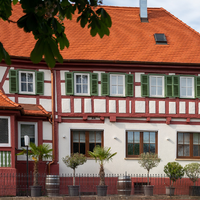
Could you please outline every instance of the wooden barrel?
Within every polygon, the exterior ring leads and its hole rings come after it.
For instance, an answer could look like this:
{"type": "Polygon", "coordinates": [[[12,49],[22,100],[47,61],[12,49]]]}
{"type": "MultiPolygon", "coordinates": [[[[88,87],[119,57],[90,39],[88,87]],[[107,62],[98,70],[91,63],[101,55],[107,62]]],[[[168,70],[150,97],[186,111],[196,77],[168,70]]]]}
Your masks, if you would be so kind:
{"type": "Polygon", "coordinates": [[[60,181],[59,175],[46,175],[46,181],[45,185],[47,194],[47,196],[57,196],[59,195],[59,191],[60,181]]]}
{"type": "Polygon", "coordinates": [[[122,177],[118,177],[117,186],[118,195],[123,196],[127,196],[131,194],[131,180],[130,176],[124,176],[122,177]]]}

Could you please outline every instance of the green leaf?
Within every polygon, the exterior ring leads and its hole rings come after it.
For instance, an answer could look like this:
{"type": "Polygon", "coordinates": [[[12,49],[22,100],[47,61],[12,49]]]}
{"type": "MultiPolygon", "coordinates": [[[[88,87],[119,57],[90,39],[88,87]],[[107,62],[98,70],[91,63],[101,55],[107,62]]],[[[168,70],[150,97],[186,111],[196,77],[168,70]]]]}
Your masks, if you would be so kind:
{"type": "Polygon", "coordinates": [[[50,46],[49,46],[48,42],[45,42],[44,49],[45,60],[47,64],[50,68],[53,68],[54,67],[56,62],[50,46]]]}
{"type": "Polygon", "coordinates": [[[18,2],[18,0],[13,0],[13,4],[16,5],[18,2]]]}
{"type": "Polygon", "coordinates": [[[5,60],[6,64],[10,65],[11,64],[11,60],[9,55],[5,49],[4,48],[2,43],[0,41],[0,63],[2,60],[2,58],[5,60]]]}

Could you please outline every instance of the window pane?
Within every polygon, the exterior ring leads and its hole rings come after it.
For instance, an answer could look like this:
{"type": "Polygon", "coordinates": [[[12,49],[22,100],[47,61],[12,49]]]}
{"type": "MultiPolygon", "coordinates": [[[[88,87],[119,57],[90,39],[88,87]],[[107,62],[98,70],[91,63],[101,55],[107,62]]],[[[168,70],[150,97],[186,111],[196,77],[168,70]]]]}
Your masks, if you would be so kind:
{"type": "Polygon", "coordinates": [[[187,89],[187,96],[190,96],[191,98],[192,94],[192,89],[193,88],[189,87],[187,89]]]}
{"type": "Polygon", "coordinates": [[[133,144],[128,144],[128,155],[133,155],[133,144]]]}
{"type": "Polygon", "coordinates": [[[8,143],[8,119],[0,118],[0,143],[8,143]]]}
{"type": "Polygon", "coordinates": [[[85,154],[85,143],[80,143],[80,152],[81,154],[85,154]]]}
{"type": "Polygon", "coordinates": [[[88,75],[82,75],[82,82],[84,83],[88,83],[88,75]]]}
{"type": "Polygon", "coordinates": [[[81,85],[76,85],[76,93],[81,93],[81,85]]]}
{"type": "Polygon", "coordinates": [[[85,143],[85,132],[80,132],[80,143],[85,143]]]}
{"type": "Polygon", "coordinates": [[[33,84],[32,83],[28,83],[28,92],[33,92],[33,84]]]}
{"type": "Polygon", "coordinates": [[[151,77],[151,86],[156,86],[156,77],[151,77]]]}
{"type": "Polygon", "coordinates": [[[79,153],[79,143],[73,143],[73,153],[79,153]]]}
{"type": "Polygon", "coordinates": [[[186,96],[186,88],[181,88],[181,96],[186,96]]]}
{"type": "Polygon", "coordinates": [[[143,144],[143,152],[145,153],[149,152],[149,144],[143,144]]]}
{"type": "Polygon", "coordinates": [[[178,145],[178,156],[183,156],[183,145],[178,145]]]}
{"type": "Polygon", "coordinates": [[[187,78],[187,85],[188,87],[192,87],[192,78],[187,78]]]}
{"type": "Polygon", "coordinates": [[[151,95],[156,95],[156,87],[151,87],[151,95]]]}
{"type": "Polygon", "coordinates": [[[199,156],[199,145],[194,145],[193,148],[193,156],[199,156]]]}
{"type": "Polygon", "coordinates": [[[150,144],[150,151],[151,153],[155,153],[155,144],[150,144]]]}
{"type": "Polygon", "coordinates": [[[73,140],[74,144],[75,142],[79,142],[79,133],[77,132],[73,132],[73,140]]]}
{"type": "Polygon", "coordinates": [[[83,93],[88,93],[88,85],[83,85],[83,93]]]}
{"type": "Polygon", "coordinates": [[[155,143],[155,132],[150,132],[150,143],[155,143]]]}
{"type": "Polygon", "coordinates": [[[140,143],[140,132],[134,132],[134,143],[140,143]]]}
{"type": "Polygon", "coordinates": [[[27,87],[26,83],[21,83],[21,91],[27,91],[27,88],[26,85],[27,87]]]}
{"type": "Polygon", "coordinates": [[[118,94],[121,94],[119,95],[123,94],[123,86],[118,86],[118,94]]]}
{"type": "Polygon", "coordinates": [[[117,77],[112,75],[111,78],[111,83],[112,85],[116,85],[117,83],[117,77]]]}
{"type": "Polygon", "coordinates": [[[28,82],[33,82],[33,74],[32,73],[28,73],[28,82]]]}
{"type": "Polygon", "coordinates": [[[95,143],[95,136],[94,132],[89,132],[89,142],[91,143],[95,143]]]}
{"type": "Polygon", "coordinates": [[[24,137],[25,135],[29,136],[30,140],[30,142],[36,143],[35,142],[35,125],[27,124],[21,124],[21,143],[22,141],[21,146],[23,147],[25,146],[24,141],[24,137]]]}
{"type": "Polygon", "coordinates": [[[26,73],[21,73],[21,81],[26,82],[26,73]]]}
{"type": "Polygon", "coordinates": [[[81,83],[81,75],[76,75],[76,83],[81,83]]]}
{"type": "Polygon", "coordinates": [[[122,76],[118,76],[118,85],[123,85],[123,77],[122,76]]]}
{"type": "Polygon", "coordinates": [[[178,144],[183,144],[183,133],[178,133],[178,144]]]}
{"type": "Polygon", "coordinates": [[[157,84],[158,86],[162,86],[162,77],[157,77],[157,84]]]}
{"type": "Polygon", "coordinates": [[[112,86],[111,91],[112,89],[112,94],[117,94],[117,86],[112,86]]]}
{"type": "Polygon", "coordinates": [[[149,143],[149,132],[144,132],[143,135],[143,143],[149,143]]]}
{"type": "Polygon", "coordinates": [[[162,87],[157,87],[157,95],[162,95],[162,87]]]}
{"type": "Polygon", "coordinates": [[[89,151],[93,151],[94,147],[95,147],[95,143],[90,143],[89,146],[89,151]]]}
{"type": "Polygon", "coordinates": [[[200,134],[196,133],[193,133],[193,144],[199,144],[198,135],[200,134]]]}
{"type": "Polygon", "coordinates": [[[181,76],[181,87],[186,87],[186,78],[182,78],[181,76]]]}
{"type": "Polygon", "coordinates": [[[96,132],[96,143],[101,143],[101,132],[96,132]]]}
{"type": "Polygon", "coordinates": [[[190,154],[189,145],[184,145],[184,156],[189,156],[190,154]]]}
{"type": "Polygon", "coordinates": [[[128,143],[133,143],[133,132],[128,131],[128,143]]]}
{"type": "Polygon", "coordinates": [[[139,155],[139,149],[140,145],[138,144],[134,144],[134,155],[139,155]]]}
{"type": "Polygon", "coordinates": [[[190,142],[190,134],[188,133],[184,133],[184,144],[189,144],[190,142]]]}

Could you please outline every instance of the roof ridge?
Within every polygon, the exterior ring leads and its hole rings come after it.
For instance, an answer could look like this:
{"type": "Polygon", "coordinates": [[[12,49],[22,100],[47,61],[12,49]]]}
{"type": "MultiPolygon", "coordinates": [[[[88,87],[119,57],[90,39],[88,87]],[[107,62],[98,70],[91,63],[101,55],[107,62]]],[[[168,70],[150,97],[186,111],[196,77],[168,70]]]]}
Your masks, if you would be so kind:
{"type": "Polygon", "coordinates": [[[181,20],[171,13],[162,7],[160,8],[163,10],[169,15],[183,25],[187,28],[195,33],[200,37],[200,33],[191,27],[181,20]]]}
{"type": "Polygon", "coordinates": [[[2,90],[0,90],[0,96],[6,100],[8,102],[17,107],[21,107],[21,105],[17,103],[14,102],[7,97],[8,96],[4,94],[2,90]]]}

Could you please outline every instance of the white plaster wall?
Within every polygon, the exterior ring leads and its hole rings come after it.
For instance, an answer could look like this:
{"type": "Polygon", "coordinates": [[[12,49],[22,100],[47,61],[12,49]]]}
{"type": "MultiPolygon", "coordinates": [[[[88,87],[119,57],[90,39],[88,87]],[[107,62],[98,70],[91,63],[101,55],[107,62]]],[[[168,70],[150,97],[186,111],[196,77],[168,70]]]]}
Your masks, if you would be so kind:
{"type": "Polygon", "coordinates": [[[15,102],[15,97],[8,97],[11,101],[15,102]]]}
{"type": "Polygon", "coordinates": [[[149,113],[156,113],[156,102],[154,101],[149,101],[149,113]]]}
{"type": "Polygon", "coordinates": [[[91,113],[92,112],[91,99],[84,99],[84,112],[87,113],[91,113]]]}
{"type": "Polygon", "coordinates": [[[52,107],[51,103],[51,99],[40,99],[39,102],[39,104],[43,106],[43,108],[47,111],[51,111],[51,105],[52,107]]]}
{"type": "Polygon", "coordinates": [[[142,97],[141,94],[141,86],[135,86],[135,97],[142,97]]]}
{"type": "MultiPolygon", "coordinates": [[[[158,167],[152,169],[150,173],[155,174],[163,174],[163,169],[167,162],[176,161],[176,144],[177,132],[180,131],[197,132],[195,131],[200,130],[200,126],[192,125],[169,125],[165,124],[145,123],[115,123],[111,122],[106,118],[104,124],[98,124],[80,123],[82,124],[74,123],[59,123],[59,163],[60,173],[71,173],[71,169],[66,167],[61,160],[65,155],[70,155],[70,140],[71,142],[70,134],[70,130],[77,129],[93,130],[96,129],[104,131],[104,147],[111,147],[112,153],[117,152],[117,156],[113,157],[113,161],[105,164],[105,173],[136,173],[142,174],[147,171],[140,167],[137,159],[125,159],[126,152],[125,151],[126,130],[158,131],[158,154],[161,159],[161,161],[158,167]],[[63,135],[66,135],[66,138],[63,138],[63,135]],[[114,139],[115,136],[118,139],[114,139]],[[167,137],[170,140],[166,140],[167,137]]],[[[83,173],[98,174],[99,166],[94,160],[88,159],[88,161],[83,165],[77,168],[77,173],[83,173]]],[[[196,162],[194,161],[186,161],[177,161],[183,166],[191,162],[196,162]]]]}
{"type": "Polygon", "coordinates": [[[176,114],[176,102],[169,102],[169,114],[176,114]]]}
{"type": "Polygon", "coordinates": [[[81,113],[82,111],[82,106],[81,99],[74,99],[74,113],[81,113]]]}
{"type": "Polygon", "coordinates": [[[159,112],[160,114],[164,114],[165,112],[165,101],[159,101],[159,112]]]}
{"type": "Polygon", "coordinates": [[[51,96],[51,83],[44,83],[44,96],[51,96]]]}
{"type": "Polygon", "coordinates": [[[0,66],[0,82],[1,82],[7,68],[7,67],[0,66]]]}
{"type": "Polygon", "coordinates": [[[135,101],[135,112],[138,113],[145,113],[145,101],[135,101]]]}
{"type": "Polygon", "coordinates": [[[126,113],[126,101],[124,100],[120,100],[118,101],[119,107],[119,113],[126,113]]]}
{"type": "Polygon", "coordinates": [[[39,71],[44,72],[44,80],[49,81],[51,81],[51,72],[52,71],[48,70],[39,69],[39,71]]]}
{"type": "Polygon", "coordinates": [[[116,100],[109,100],[109,113],[116,113],[116,100]]]}
{"type": "Polygon", "coordinates": [[[106,111],[106,100],[104,99],[94,99],[94,113],[105,113],[106,111]]]}
{"type": "Polygon", "coordinates": [[[65,83],[61,83],[61,95],[66,95],[65,88],[65,83]]]}
{"type": "Polygon", "coordinates": [[[43,140],[52,140],[52,126],[50,122],[43,122],[43,140]]]}
{"type": "Polygon", "coordinates": [[[18,103],[25,104],[36,104],[36,98],[25,98],[19,97],[18,99],[18,103]]]}
{"type": "Polygon", "coordinates": [[[189,114],[195,114],[195,102],[189,102],[189,114]]]}
{"type": "Polygon", "coordinates": [[[71,106],[70,99],[62,99],[62,112],[65,113],[70,113],[71,111],[71,106]]]}
{"type": "Polygon", "coordinates": [[[181,114],[185,114],[186,112],[186,103],[184,102],[179,102],[179,113],[181,114]]]}
{"type": "Polygon", "coordinates": [[[9,94],[9,80],[5,80],[4,85],[3,83],[3,88],[6,94],[9,94]]]}
{"type": "Polygon", "coordinates": [[[143,73],[135,73],[135,82],[141,82],[141,74],[145,74],[143,73]]]}
{"type": "Polygon", "coordinates": [[[64,70],[60,71],[60,78],[61,80],[65,80],[65,72],[69,72],[69,70],[64,70]]]}

